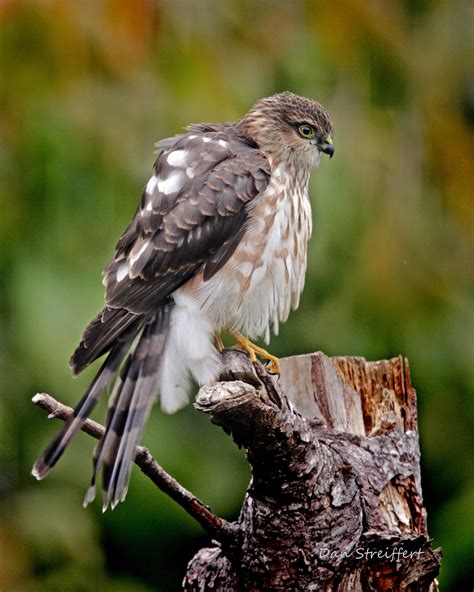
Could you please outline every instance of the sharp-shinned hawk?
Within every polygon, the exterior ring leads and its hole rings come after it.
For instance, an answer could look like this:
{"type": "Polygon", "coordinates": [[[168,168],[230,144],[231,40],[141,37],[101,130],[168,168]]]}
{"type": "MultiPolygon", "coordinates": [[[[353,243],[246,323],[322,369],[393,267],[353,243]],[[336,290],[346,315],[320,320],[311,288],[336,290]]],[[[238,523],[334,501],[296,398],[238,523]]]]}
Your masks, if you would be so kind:
{"type": "Polygon", "coordinates": [[[159,153],[135,216],[118,243],[114,257],[105,270],[106,306],[87,327],[69,363],[75,375],[106,353],[106,359],[63,430],[36,462],[32,472],[39,480],[47,474],[91,412],[102,393],[112,387],[106,421],[106,432],[95,449],[93,477],[84,503],[94,499],[97,473],[102,467],[104,507],[114,506],[126,496],[135,451],[157,391],[164,411],[172,413],[187,403],[191,378],[201,385],[217,378],[221,364],[215,339],[224,328],[236,336],[238,343],[254,357],[256,353],[270,360],[269,369],[279,372],[278,360],[248,340],[263,337],[268,344],[271,326],[276,334],[279,326],[298,305],[305,278],[307,247],[312,227],[308,185],[311,168],[319,164],[321,152],[333,156],[332,124],[324,107],[312,100],[286,92],[259,100],[242,119],[232,123],[190,125],[186,133],[158,142],[159,153]]]}

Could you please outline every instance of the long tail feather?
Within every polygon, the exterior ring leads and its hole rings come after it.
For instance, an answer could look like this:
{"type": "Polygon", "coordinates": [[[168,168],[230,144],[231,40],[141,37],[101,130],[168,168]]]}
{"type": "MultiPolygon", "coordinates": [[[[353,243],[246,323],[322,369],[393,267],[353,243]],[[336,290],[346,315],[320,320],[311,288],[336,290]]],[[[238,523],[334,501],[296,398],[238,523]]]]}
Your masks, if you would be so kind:
{"type": "Polygon", "coordinates": [[[154,319],[145,326],[134,351],[123,366],[110,399],[106,422],[106,432],[96,448],[93,461],[94,468],[90,486],[84,500],[84,506],[94,499],[97,476],[102,467],[103,473],[103,506],[105,510],[110,504],[112,508],[125,498],[135,455],[135,449],[140,439],[154,400],[157,388],[159,371],[169,326],[171,305],[166,303],[160,310],[154,319]]]}
{"type": "Polygon", "coordinates": [[[35,463],[32,470],[32,474],[39,480],[43,479],[59,459],[74,436],[80,429],[96,405],[102,393],[112,385],[114,378],[127,351],[130,345],[130,334],[124,334],[122,338],[114,345],[99,371],[75,409],[72,416],[66,423],[61,431],[35,463]]]}
{"type": "Polygon", "coordinates": [[[106,427],[105,433],[97,445],[94,451],[93,462],[93,471],[90,486],[84,500],[84,507],[95,499],[95,486],[99,470],[103,464],[106,452],[118,448],[119,442],[123,434],[128,410],[133,392],[133,384],[129,381],[125,389],[124,386],[130,365],[132,361],[132,355],[129,355],[121,370],[120,375],[116,381],[113,392],[109,401],[106,419],[105,423],[106,427]]]}

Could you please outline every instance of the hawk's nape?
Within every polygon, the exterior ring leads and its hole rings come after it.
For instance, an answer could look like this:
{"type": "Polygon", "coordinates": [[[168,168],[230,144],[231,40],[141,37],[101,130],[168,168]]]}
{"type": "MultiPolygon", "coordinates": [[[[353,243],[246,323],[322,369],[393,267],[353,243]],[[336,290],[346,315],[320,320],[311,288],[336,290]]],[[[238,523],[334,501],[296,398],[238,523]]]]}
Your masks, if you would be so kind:
{"type": "Polygon", "coordinates": [[[324,108],[317,102],[286,92],[261,100],[239,121],[223,124],[199,124],[188,127],[188,132],[159,142],[160,151],[135,216],[117,244],[114,257],[103,273],[107,304],[86,329],[70,363],[75,375],[104,355],[108,356],[63,429],[33,466],[33,474],[40,480],[49,472],[92,411],[101,395],[111,389],[104,434],[95,449],[91,484],[84,503],[94,500],[97,475],[102,472],[104,509],[125,499],[136,449],[157,392],[164,411],[174,412],[188,402],[191,378],[201,385],[217,378],[221,364],[214,340],[221,330],[229,329],[250,353],[270,358],[278,369],[277,360],[248,340],[263,337],[268,343],[271,326],[276,334],[280,323],[287,319],[290,309],[297,307],[304,282],[308,243],[312,227],[308,187],[310,169],[319,164],[321,153],[333,154],[332,125],[324,108]]]}

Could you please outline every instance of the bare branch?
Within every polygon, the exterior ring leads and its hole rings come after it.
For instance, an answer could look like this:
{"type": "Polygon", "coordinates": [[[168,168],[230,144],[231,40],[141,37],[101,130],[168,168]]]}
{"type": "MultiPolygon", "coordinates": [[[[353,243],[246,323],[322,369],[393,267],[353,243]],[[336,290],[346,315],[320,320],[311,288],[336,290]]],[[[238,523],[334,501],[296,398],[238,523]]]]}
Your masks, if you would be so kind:
{"type": "MultiPolygon", "coordinates": [[[[232,524],[217,516],[200,500],[185,488],[162,468],[151,455],[148,449],[142,446],[138,446],[135,458],[135,462],[146,476],[162,491],[174,500],[214,538],[223,543],[230,543],[234,537],[235,529],[232,524]]],[[[33,397],[32,402],[48,412],[48,419],[60,419],[66,422],[74,413],[72,408],[61,403],[47,393],[38,393],[33,397]]],[[[101,438],[104,433],[104,427],[95,421],[87,419],[82,427],[82,431],[97,439],[101,438]]]]}

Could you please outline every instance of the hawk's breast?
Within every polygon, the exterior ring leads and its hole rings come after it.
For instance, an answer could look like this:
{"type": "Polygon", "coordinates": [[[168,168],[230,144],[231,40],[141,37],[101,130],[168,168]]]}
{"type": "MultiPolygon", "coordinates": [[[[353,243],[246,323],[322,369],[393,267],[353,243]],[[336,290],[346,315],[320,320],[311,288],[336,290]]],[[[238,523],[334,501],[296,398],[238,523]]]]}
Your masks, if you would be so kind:
{"type": "Polygon", "coordinates": [[[262,337],[268,342],[270,335],[270,326],[277,335],[280,322],[286,321],[291,308],[296,309],[304,284],[307,256],[307,244],[312,231],[311,209],[307,191],[308,173],[304,171],[291,176],[281,165],[275,168],[266,191],[255,199],[249,208],[250,222],[242,240],[229,260],[220,271],[207,282],[202,282],[202,277],[198,276],[180,290],[175,299],[192,297],[195,302],[212,321],[216,328],[233,327],[251,338],[262,337]]]}

